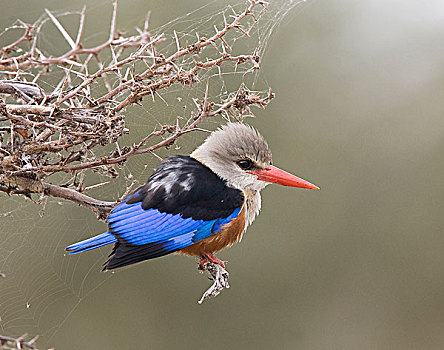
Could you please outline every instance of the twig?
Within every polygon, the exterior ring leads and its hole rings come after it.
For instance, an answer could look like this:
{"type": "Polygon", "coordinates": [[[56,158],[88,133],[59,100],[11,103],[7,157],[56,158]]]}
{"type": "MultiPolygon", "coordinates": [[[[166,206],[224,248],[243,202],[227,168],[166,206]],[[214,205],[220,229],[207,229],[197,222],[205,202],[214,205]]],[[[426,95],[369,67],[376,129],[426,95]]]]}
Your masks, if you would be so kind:
{"type": "Polygon", "coordinates": [[[48,15],[49,17],[55,25],[58,28],[62,35],[69,44],[74,51],[76,48],[76,44],[72,39],[60,22],[57,19],[48,9],[45,9],[45,11],[48,15]]]}
{"type": "Polygon", "coordinates": [[[7,182],[18,186],[29,193],[39,193],[54,197],[66,199],[93,210],[102,217],[106,217],[106,216],[116,203],[117,202],[110,202],[98,200],[81,193],[73,189],[63,187],[21,176],[10,177],[2,179],[7,182]]]}
{"type": "Polygon", "coordinates": [[[228,271],[221,266],[221,265],[210,262],[205,262],[200,268],[200,272],[207,271],[214,282],[211,286],[202,296],[198,303],[202,304],[206,299],[218,296],[223,290],[230,288],[228,281],[229,275],[228,271]]]}
{"type": "Polygon", "coordinates": [[[22,23],[24,27],[25,31],[23,35],[18,39],[14,42],[9,45],[5,46],[1,49],[0,50],[0,56],[4,54],[6,54],[13,50],[21,44],[22,42],[26,41],[30,41],[32,38],[32,34],[33,26],[22,23]]]}
{"type": "Polygon", "coordinates": [[[15,338],[7,336],[0,335],[0,344],[3,345],[8,345],[13,346],[17,349],[30,349],[37,350],[37,349],[35,345],[36,340],[40,337],[37,336],[28,341],[24,341],[28,335],[27,334],[23,334],[23,335],[17,338],[15,338]]]}

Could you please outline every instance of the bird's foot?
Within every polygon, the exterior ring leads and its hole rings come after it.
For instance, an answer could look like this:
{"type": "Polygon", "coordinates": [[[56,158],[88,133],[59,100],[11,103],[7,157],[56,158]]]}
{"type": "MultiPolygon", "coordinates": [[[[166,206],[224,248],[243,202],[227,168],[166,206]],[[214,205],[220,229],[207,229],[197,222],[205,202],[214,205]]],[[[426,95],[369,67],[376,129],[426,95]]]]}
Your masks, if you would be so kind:
{"type": "Polygon", "coordinates": [[[202,304],[204,300],[209,299],[207,298],[215,297],[220,294],[222,290],[230,287],[228,281],[229,273],[225,270],[223,262],[213,256],[212,257],[213,259],[206,257],[202,257],[199,267],[200,272],[207,271],[209,275],[209,279],[213,280],[212,286],[204,293],[198,303],[202,304]]]}
{"type": "Polygon", "coordinates": [[[206,269],[206,263],[212,263],[220,265],[221,267],[225,269],[225,263],[226,262],[222,261],[212,254],[210,253],[206,253],[206,254],[202,256],[202,258],[199,263],[199,270],[201,271],[205,271],[206,269]]]}

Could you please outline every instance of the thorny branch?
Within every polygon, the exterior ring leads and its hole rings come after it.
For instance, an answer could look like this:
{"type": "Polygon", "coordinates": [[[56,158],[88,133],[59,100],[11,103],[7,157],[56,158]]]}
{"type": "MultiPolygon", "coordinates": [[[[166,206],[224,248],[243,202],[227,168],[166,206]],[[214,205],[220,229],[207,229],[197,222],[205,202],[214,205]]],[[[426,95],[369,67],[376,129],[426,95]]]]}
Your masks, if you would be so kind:
{"type": "Polygon", "coordinates": [[[27,334],[23,334],[23,335],[17,338],[6,336],[0,335],[0,349],[30,349],[37,350],[35,343],[38,338],[38,336],[35,337],[28,341],[25,339],[29,336],[27,334]]]}
{"type": "Polygon", "coordinates": [[[207,91],[202,100],[194,98],[196,109],[185,123],[172,125],[163,125],[150,132],[135,145],[121,147],[117,145],[121,136],[130,132],[125,126],[126,117],[123,113],[127,106],[139,103],[145,95],[158,96],[161,91],[175,84],[192,85],[199,82],[199,72],[233,62],[237,65],[250,63],[249,72],[259,68],[259,57],[255,51],[251,54],[233,55],[227,51],[229,46],[224,36],[230,31],[239,30],[247,36],[249,23],[246,19],[257,20],[253,15],[257,7],[265,7],[265,2],[251,0],[243,12],[231,16],[232,21],[228,22],[224,15],[224,27],[208,38],[198,36],[195,42],[182,47],[175,31],[177,50],[169,55],[162,54],[157,46],[167,38],[164,33],[153,37],[149,31],[149,14],[142,29],[138,29],[138,34],[126,37],[116,29],[117,2],[114,6],[108,41],[86,49],[81,42],[83,36],[86,10],[81,11],[77,35],[74,40],[55,16],[47,10],[48,20],[52,21],[69,44],[71,49],[59,56],[53,57],[44,54],[37,44],[41,27],[19,22],[23,32],[19,39],[0,49],[0,73],[8,77],[0,81],[0,93],[8,97],[0,101],[0,191],[29,197],[34,193],[67,199],[94,210],[103,219],[115,203],[96,200],[84,194],[84,186],[79,181],[79,172],[90,170],[112,177],[119,176],[115,166],[120,166],[129,158],[137,154],[151,153],[159,148],[171,146],[180,136],[191,132],[202,131],[198,124],[204,119],[217,116],[241,118],[245,115],[252,115],[251,105],[263,107],[275,96],[270,92],[261,96],[242,86],[225,101],[210,101],[207,91]],[[49,70],[63,72],[62,78],[52,92],[45,91],[38,83],[49,70]],[[60,172],[72,174],[71,180],[62,184],[51,184],[45,181],[47,177],[60,172]],[[217,47],[216,56],[200,59],[202,53],[206,47],[217,47]],[[112,59],[108,65],[104,65],[100,55],[107,55],[106,50],[111,51],[112,59]],[[192,57],[192,64],[181,64],[178,59],[185,56],[192,57]],[[116,144],[115,150],[104,154],[104,145],[116,144]],[[108,86],[108,91],[100,95],[98,86],[108,86]],[[135,67],[140,61],[145,68],[138,72],[135,67]],[[90,71],[94,60],[98,68],[94,71],[90,71]],[[26,81],[28,76],[34,77],[32,82],[26,81]]]}
{"type": "MultiPolygon", "coordinates": [[[[240,120],[246,116],[252,116],[251,106],[265,107],[274,96],[273,92],[253,92],[243,85],[219,99],[209,97],[209,84],[207,80],[205,95],[193,98],[195,107],[186,118],[178,117],[173,124],[159,125],[134,144],[123,146],[122,136],[132,132],[125,125],[127,118],[125,111],[128,106],[140,104],[144,96],[151,95],[153,102],[174,85],[186,87],[200,83],[204,72],[215,70],[220,74],[237,71],[238,67],[244,67],[244,75],[259,69],[259,51],[232,54],[233,35],[226,35],[234,32],[247,39],[250,30],[265,11],[267,3],[259,0],[250,0],[243,11],[237,13],[230,7],[221,13],[219,29],[215,26],[215,33],[206,37],[195,34],[197,39],[181,43],[176,31],[173,36],[163,33],[153,36],[149,29],[149,13],[142,28],[137,28],[137,33],[126,36],[117,29],[117,2],[114,2],[108,39],[95,47],[86,47],[82,42],[85,30],[86,8],[80,12],[77,34],[74,38],[54,14],[47,10],[47,17],[33,25],[19,21],[9,30],[22,31],[17,39],[0,48],[0,192],[32,199],[35,193],[41,198],[54,197],[66,199],[95,211],[102,220],[118,201],[109,202],[87,196],[84,179],[91,171],[115,179],[119,174],[118,169],[131,157],[169,147],[185,134],[204,131],[200,124],[204,119],[218,117],[240,120]],[[54,24],[70,47],[61,55],[50,55],[40,45],[39,37],[46,22],[54,24]],[[52,92],[47,90],[49,75],[59,77],[52,92]],[[174,48],[165,47],[170,37],[174,48]],[[69,174],[69,180],[64,177],[56,174],[69,174]]],[[[228,287],[228,283],[220,283],[220,274],[212,273],[215,267],[208,266],[209,273],[219,286],[228,287]]],[[[98,184],[88,188],[102,186],[98,184]]]]}

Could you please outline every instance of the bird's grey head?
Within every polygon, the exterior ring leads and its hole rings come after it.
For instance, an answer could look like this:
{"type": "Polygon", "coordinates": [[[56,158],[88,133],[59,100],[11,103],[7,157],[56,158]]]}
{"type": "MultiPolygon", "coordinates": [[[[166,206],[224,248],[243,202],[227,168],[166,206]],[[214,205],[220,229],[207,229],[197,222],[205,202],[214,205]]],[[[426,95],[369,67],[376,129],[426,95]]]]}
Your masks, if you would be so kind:
{"type": "Polygon", "coordinates": [[[233,187],[243,190],[259,191],[265,187],[268,183],[263,181],[259,181],[256,176],[246,171],[257,169],[264,169],[269,167],[272,162],[272,155],[267,143],[263,137],[254,129],[246,124],[238,123],[228,123],[212,133],[191,155],[193,157],[200,161],[225,180],[233,187]]]}

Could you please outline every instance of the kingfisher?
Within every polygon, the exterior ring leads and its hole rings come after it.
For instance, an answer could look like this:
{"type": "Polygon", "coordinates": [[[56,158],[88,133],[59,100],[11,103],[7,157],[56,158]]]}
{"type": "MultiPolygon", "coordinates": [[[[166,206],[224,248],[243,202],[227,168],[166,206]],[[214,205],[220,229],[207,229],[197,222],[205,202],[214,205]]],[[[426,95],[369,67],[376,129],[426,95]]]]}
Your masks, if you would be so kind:
{"type": "Polygon", "coordinates": [[[107,219],[108,231],[77,243],[68,246],[65,250],[71,254],[76,254],[108,245],[115,244],[108,259],[104,264],[104,270],[110,270],[173,253],[195,256],[200,258],[200,268],[207,262],[218,264],[225,268],[224,262],[218,259],[214,254],[240,240],[247,228],[254,220],[261,208],[260,191],[271,183],[307,189],[320,189],[311,183],[282,170],[272,165],[272,154],[265,139],[252,127],[242,123],[232,123],[224,125],[210,134],[207,139],[188,156],[182,155],[171,156],[164,160],[148,179],[146,183],[127,196],[110,213],[107,219]]]}

